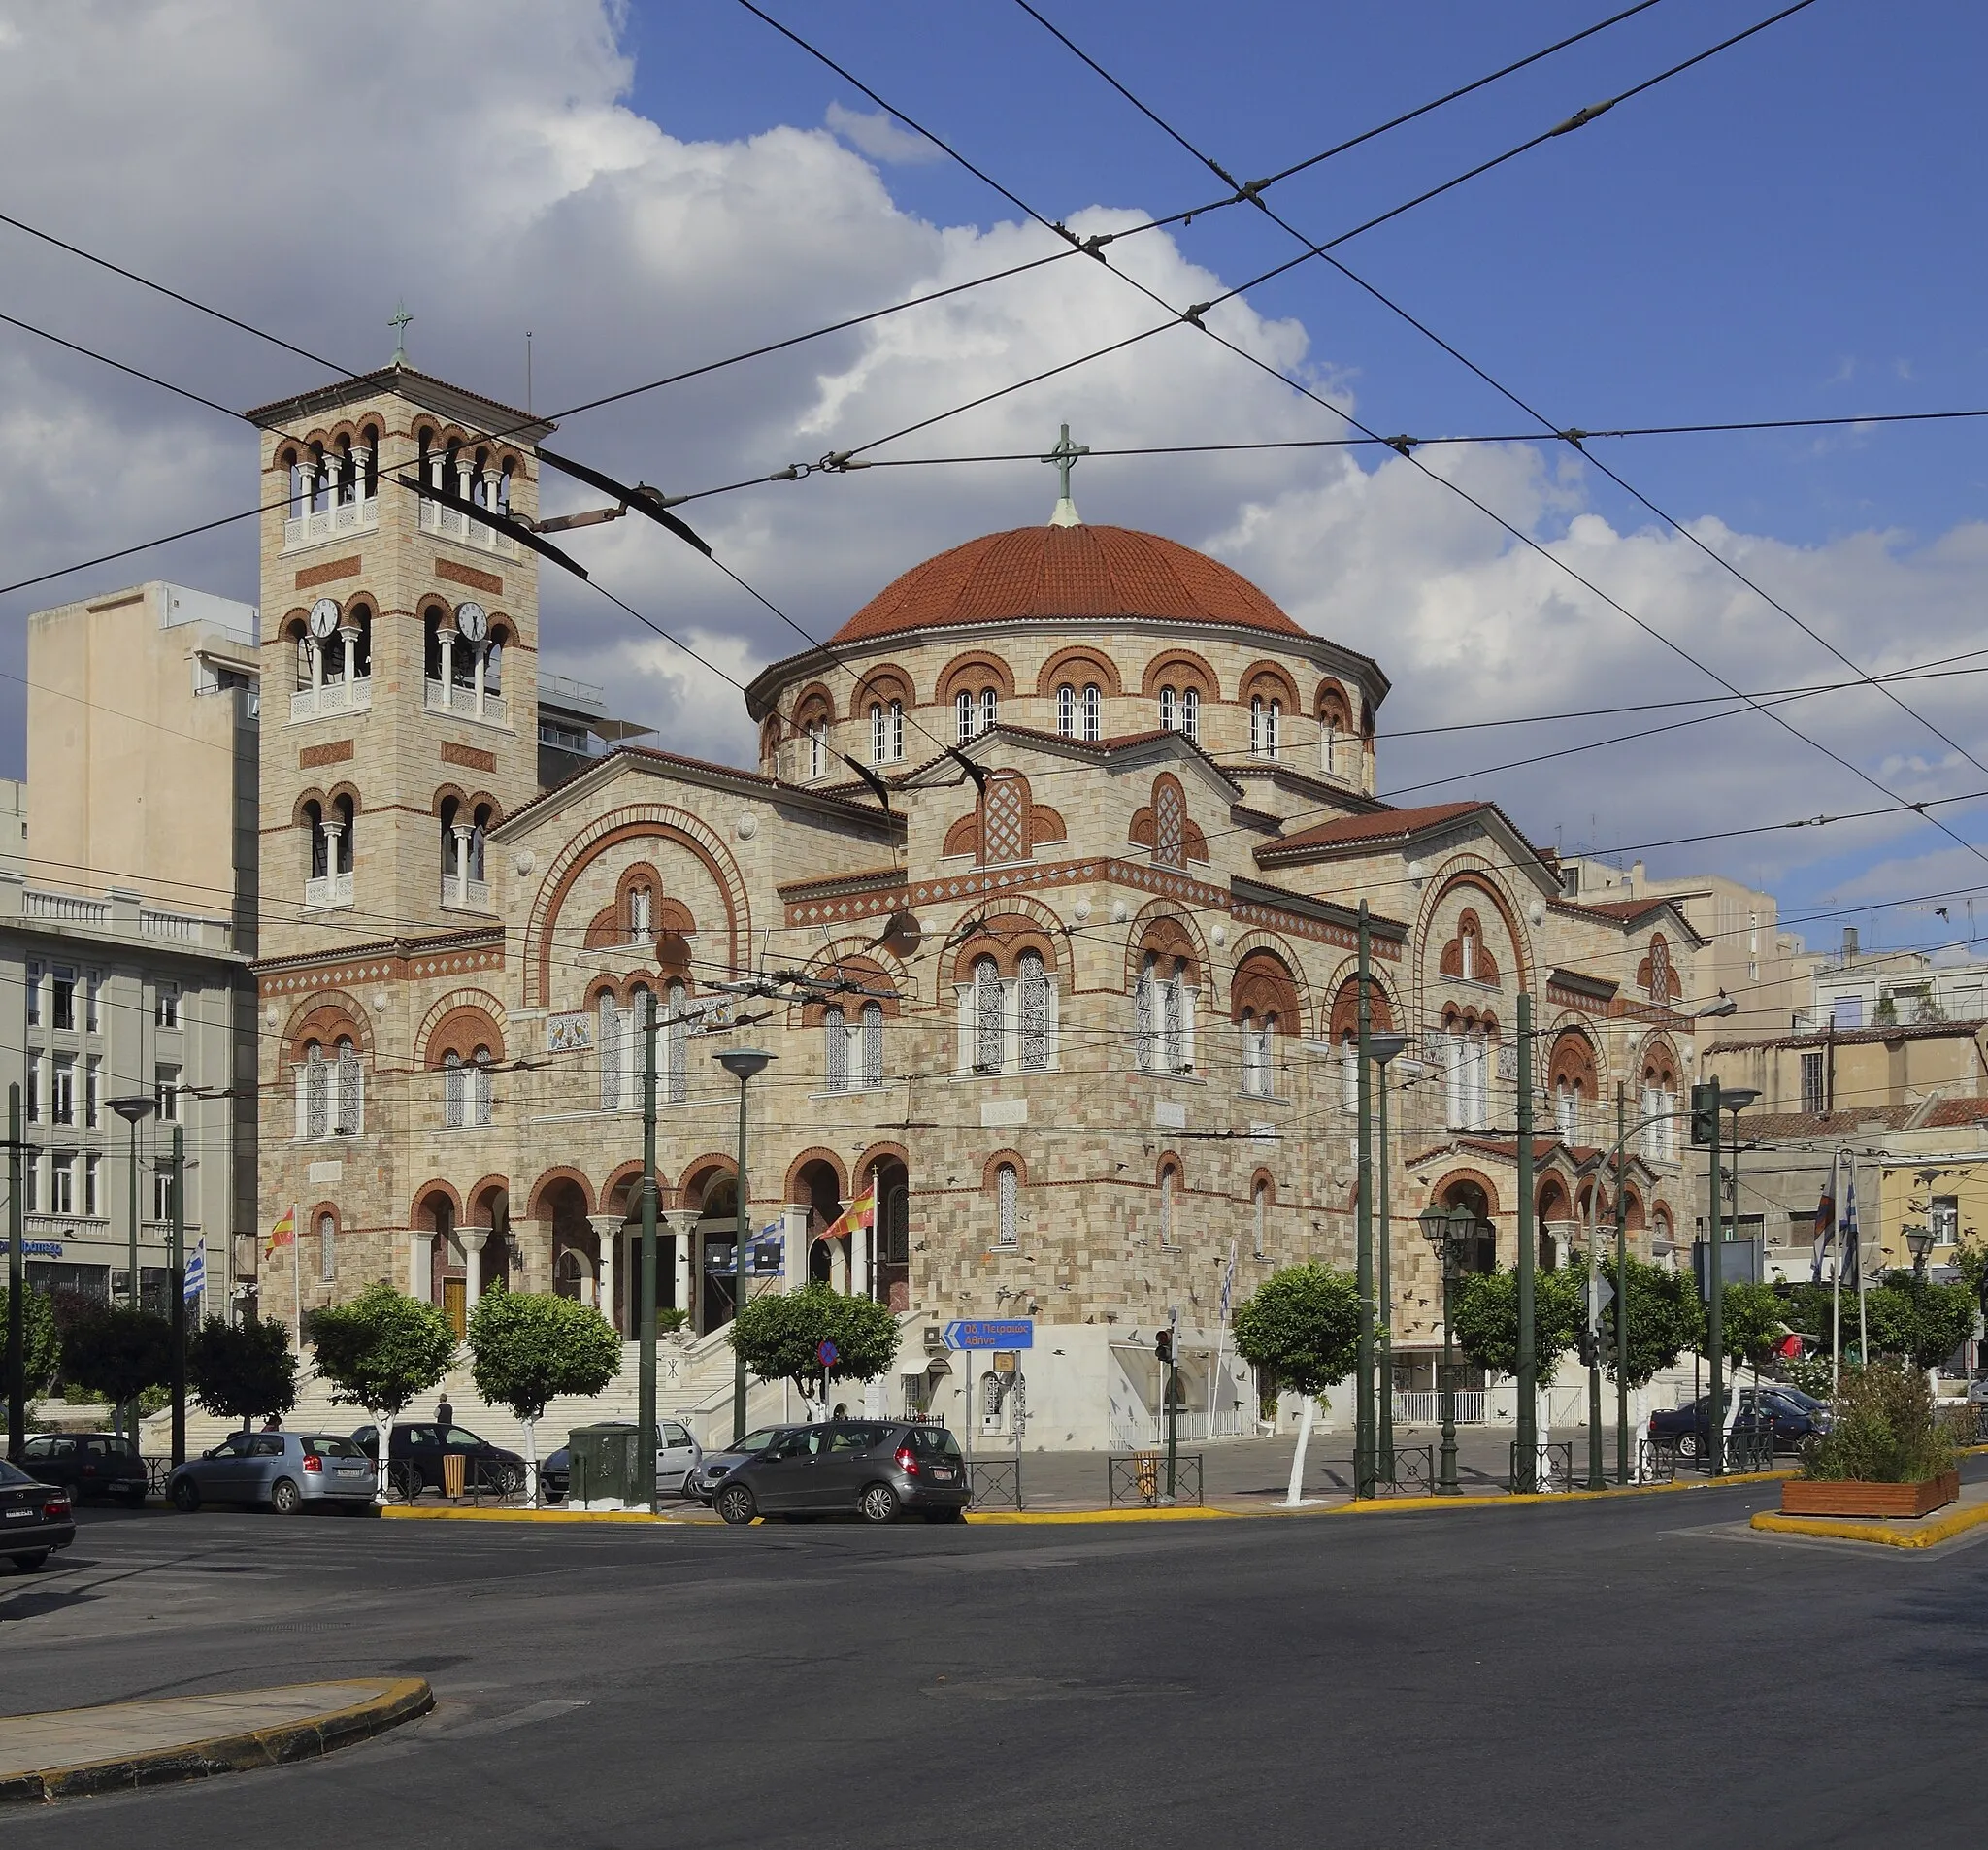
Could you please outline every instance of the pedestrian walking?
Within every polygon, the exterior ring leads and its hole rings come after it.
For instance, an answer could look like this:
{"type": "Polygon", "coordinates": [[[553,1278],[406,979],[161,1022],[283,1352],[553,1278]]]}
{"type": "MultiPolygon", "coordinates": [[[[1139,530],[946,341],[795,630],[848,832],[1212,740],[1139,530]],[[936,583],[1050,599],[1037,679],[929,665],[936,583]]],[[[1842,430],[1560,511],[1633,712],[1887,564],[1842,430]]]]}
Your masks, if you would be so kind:
{"type": "Polygon", "coordinates": [[[438,1422],[446,1426],[453,1423],[453,1408],[446,1392],[440,1399],[436,1415],[438,1422]]]}

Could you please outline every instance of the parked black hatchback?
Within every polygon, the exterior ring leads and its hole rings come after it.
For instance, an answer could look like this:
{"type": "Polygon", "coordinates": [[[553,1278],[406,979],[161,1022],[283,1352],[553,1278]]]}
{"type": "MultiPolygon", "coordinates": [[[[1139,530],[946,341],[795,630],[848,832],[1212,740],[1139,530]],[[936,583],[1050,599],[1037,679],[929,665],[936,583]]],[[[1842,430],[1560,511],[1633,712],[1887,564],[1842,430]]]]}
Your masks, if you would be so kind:
{"type": "Polygon", "coordinates": [[[913,1510],[932,1522],[961,1522],[970,1500],[965,1462],[956,1438],[943,1426],[921,1422],[844,1419],[782,1430],[759,1454],[734,1467],[715,1493],[714,1506],[728,1524],[746,1524],[761,1516],[858,1513],[871,1522],[886,1523],[913,1510]]]}
{"type": "Polygon", "coordinates": [[[149,1470],[135,1443],[115,1434],[92,1432],[72,1434],[44,1434],[26,1440],[21,1464],[37,1481],[68,1489],[74,1498],[116,1497],[135,1507],[146,1503],[149,1492],[149,1470]]]}

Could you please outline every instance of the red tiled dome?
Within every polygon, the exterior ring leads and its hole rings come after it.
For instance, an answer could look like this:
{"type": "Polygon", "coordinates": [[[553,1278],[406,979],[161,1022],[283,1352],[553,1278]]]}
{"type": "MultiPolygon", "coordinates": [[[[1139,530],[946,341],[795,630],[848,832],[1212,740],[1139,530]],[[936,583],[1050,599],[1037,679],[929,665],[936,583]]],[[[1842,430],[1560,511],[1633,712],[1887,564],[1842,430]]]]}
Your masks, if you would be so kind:
{"type": "Polygon", "coordinates": [[[1241,575],[1208,556],[1157,535],[1111,526],[1043,526],[986,535],[928,559],[894,580],[850,618],[830,641],[844,644],[926,627],[968,625],[1017,619],[1100,619],[1141,617],[1238,625],[1295,637],[1309,634],[1241,575]]]}

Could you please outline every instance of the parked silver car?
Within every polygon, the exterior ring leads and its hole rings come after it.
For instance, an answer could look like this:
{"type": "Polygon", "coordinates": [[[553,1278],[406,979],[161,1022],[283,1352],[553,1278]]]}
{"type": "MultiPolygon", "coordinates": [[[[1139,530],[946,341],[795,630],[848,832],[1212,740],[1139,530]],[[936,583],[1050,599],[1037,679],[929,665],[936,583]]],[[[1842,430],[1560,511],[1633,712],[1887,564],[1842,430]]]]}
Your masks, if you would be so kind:
{"type": "Polygon", "coordinates": [[[376,1489],[376,1467],[351,1438],[326,1434],[303,1434],[242,1432],[171,1472],[166,1493],[178,1509],[191,1513],[206,1502],[264,1505],[282,1515],[294,1514],[309,1504],[362,1508],[372,1503],[376,1489]]]}

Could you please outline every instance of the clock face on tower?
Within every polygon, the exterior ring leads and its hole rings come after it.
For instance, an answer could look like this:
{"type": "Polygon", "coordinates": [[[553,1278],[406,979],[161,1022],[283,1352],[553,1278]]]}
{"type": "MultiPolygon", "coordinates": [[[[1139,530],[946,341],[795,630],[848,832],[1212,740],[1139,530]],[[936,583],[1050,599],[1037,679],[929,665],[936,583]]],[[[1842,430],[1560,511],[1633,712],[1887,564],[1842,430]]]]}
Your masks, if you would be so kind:
{"type": "Polygon", "coordinates": [[[456,620],[459,633],[468,641],[474,644],[482,642],[487,632],[488,622],[486,613],[481,606],[474,602],[466,602],[457,610],[456,620]]]}
{"type": "Polygon", "coordinates": [[[320,598],[313,607],[310,613],[309,623],[312,634],[319,640],[326,640],[338,630],[341,613],[340,608],[336,601],[329,598],[320,598]]]}

